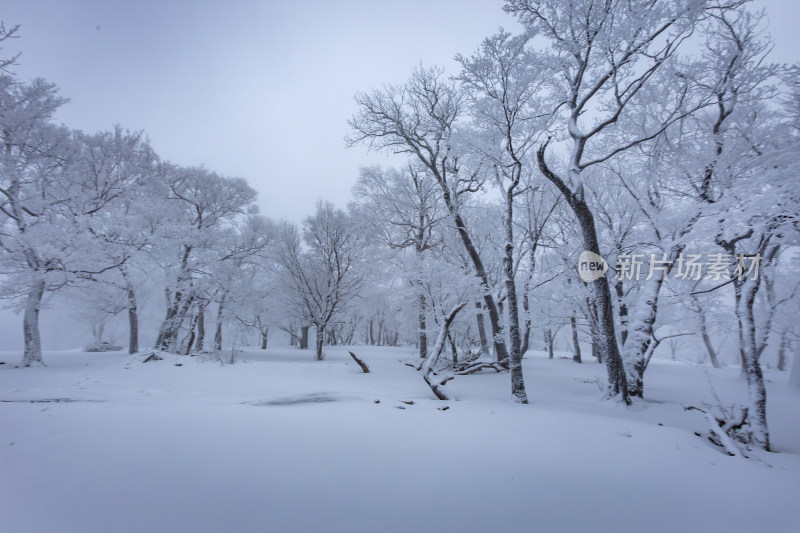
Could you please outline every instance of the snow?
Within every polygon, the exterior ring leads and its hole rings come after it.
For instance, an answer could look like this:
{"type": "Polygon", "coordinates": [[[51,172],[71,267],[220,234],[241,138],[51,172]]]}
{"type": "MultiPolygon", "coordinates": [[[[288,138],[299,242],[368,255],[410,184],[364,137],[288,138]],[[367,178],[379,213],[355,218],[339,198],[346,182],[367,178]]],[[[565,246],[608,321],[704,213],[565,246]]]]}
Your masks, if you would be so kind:
{"type": "Polygon", "coordinates": [[[800,396],[787,388],[787,373],[767,371],[770,426],[776,453],[758,455],[769,464],[729,456],[692,432],[707,430],[703,413],[683,410],[682,405],[713,401],[709,379],[724,403],[743,402],[748,394],[738,369],[713,369],[677,362],[653,360],[646,373],[646,399],[629,408],[599,399],[604,367],[530,351],[523,361],[530,406],[512,403],[508,373],[459,376],[447,385],[458,401],[438,402],[418,372],[402,363],[416,360],[413,349],[360,347],[326,347],[326,360],[313,361],[313,352],[284,348],[266,350],[246,349],[233,366],[206,359],[175,356],[143,364],[140,357],[119,353],[45,352],[46,367],[18,369],[19,352],[0,352],[0,465],[0,514],[5,532],[130,532],[139,531],[334,532],[655,531],[793,531],[794,503],[800,487],[800,428],[796,422],[800,396]],[[351,349],[372,368],[365,375],[346,352],[351,349]]]}

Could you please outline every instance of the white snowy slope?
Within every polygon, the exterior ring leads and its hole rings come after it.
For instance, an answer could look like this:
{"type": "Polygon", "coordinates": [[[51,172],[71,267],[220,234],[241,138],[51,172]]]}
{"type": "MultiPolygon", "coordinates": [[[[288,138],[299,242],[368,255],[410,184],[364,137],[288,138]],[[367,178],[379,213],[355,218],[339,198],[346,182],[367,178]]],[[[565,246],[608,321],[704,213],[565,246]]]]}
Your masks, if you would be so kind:
{"type": "Polygon", "coordinates": [[[235,365],[181,356],[144,364],[141,359],[118,353],[46,352],[47,368],[16,369],[19,353],[0,353],[0,465],[0,530],[7,532],[431,532],[555,532],[796,531],[796,498],[800,488],[800,396],[786,388],[787,373],[768,372],[770,424],[776,453],[759,455],[767,463],[730,457],[692,432],[705,430],[702,414],[682,410],[682,405],[713,401],[709,378],[724,402],[742,401],[746,391],[736,369],[711,370],[681,363],[653,361],[644,381],[647,400],[628,409],[602,400],[596,381],[606,378],[603,366],[528,353],[524,367],[530,406],[511,403],[508,373],[458,377],[447,385],[458,401],[438,402],[417,372],[399,360],[413,358],[409,349],[354,347],[373,372],[364,375],[343,348],[326,348],[326,361],[312,361],[312,352],[287,349],[246,350],[235,365]]]}

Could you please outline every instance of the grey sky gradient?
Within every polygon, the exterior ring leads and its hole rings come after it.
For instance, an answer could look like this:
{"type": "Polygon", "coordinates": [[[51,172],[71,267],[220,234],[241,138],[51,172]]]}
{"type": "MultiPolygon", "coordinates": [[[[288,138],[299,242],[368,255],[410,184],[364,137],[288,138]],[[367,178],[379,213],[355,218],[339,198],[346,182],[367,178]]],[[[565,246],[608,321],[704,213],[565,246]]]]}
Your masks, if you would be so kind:
{"type": "Polygon", "coordinates": [[[419,62],[448,65],[457,52],[469,52],[500,25],[516,29],[516,22],[501,11],[502,1],[377,1],[236,1],[215,2],[160,0],[115,1],[105,0],[13,0],[0,14],[6,25],[21,24],[21,36],[6,49],[23,52],[15,72],[25,79],[41,76],[57,84],[71,101],[58,116],[68,126],[93,132],[118,123],[130,129],[146,131],[159,155],[182,165],[204,165],[223,174],[245,177],[259,192],[261,211],[268,216],[298,220],[311,213],[318,196],[344,205],[361,164],[385,162],[382,156],[368,157],[364,148],[345,149],[343,138],[348,132],[346,120],[354,113],[353,94],[389,82],[401,82],[419,62]]]}
{"type": "MultiPolygon", "coordinates": [[[[70,0],[10,0],[0,12],[5,25],[21,24],[21,37],[7,46],[5,52],[23,52],[15,72],[23,78],[42,77],[57,84],[71,101],[58,116],[68,126],[92,132],[119,124],[133,130],[145,130],[161,157],[183,165],[203,165],[222,174],[245,177],[259,193],[262,214],[298,220],[311,213],[315,200],[321,196],[343,206],[361,165],[388,162],[385,156],[368,155],[363,148],[345,149],[343,139],[348,132],[346,121],[354,112],[353,93],[405,79],[416,64],[441,65],[455,74],[454,54],[475,51],[481,40],[501,26],[513,31],[520,26],[502,11],[502,0],[309,1],[70,0]]],[[[800,8],[795,1],[766,0],[755,4],[766,6],[771,15],[771,31],[776,38],[775,61],[797,62],[800,40],[794,24],[800,17],[800,8]]]]}

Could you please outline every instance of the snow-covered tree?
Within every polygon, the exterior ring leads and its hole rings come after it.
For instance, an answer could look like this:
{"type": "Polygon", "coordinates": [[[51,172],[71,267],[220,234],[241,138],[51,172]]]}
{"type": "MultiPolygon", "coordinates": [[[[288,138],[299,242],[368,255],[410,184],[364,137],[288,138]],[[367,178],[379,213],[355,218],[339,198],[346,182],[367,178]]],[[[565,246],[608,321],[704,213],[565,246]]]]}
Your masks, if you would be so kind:
{"type": "Polygon", "coordinates": [[[285,296],[299,316],[316,328],[316,360],[322,360],[325,331],[333,319],[357,294],[363,283],[363,259],[361,245],[363,240],[350,215],[328,202],[319,201],[315,214],[305,219],[302,230],[294,224],[283,222],[278,229],[279,249],[277,260],[280,266],[280,280],[285,296]]]}
{"type": "Polygon", "coordinates": [[[370,147],[407,154],[414,163],[420,164],[433,176],[441,191],[441,197],[482,287],[482,297],[489,315],[492,329],[495,353],[498,360],[505,361],[508,356],[502,333],[501,316],[490,284],[488,271],[479,253],[462,210],[467,196],[480,190],[484,176],[477,167],[464,165],[466,155],[457,138],[456,130],[464,112],[464,96],[455,83],[447,80],[441,68],[416,68],[404,85],[388,85],[381,89],[355,95],[359,111],[348,121],[353,133],[348,139],[348,145],[363,143],[370,147]]]}

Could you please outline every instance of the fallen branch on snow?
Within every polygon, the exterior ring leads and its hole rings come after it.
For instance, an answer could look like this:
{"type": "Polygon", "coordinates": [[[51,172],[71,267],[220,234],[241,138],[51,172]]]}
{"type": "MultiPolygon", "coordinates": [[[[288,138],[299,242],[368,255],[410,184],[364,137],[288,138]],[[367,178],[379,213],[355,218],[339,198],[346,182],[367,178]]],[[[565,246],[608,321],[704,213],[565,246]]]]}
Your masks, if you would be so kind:
{"type": "Polygon", "coordinates": [[[495,362],[481,361],[483,362],[478,362],[454,372],[455,375],[468,375],[473,374],[485,369],[492,369],[498,372],[508,371],[508,367],[499,362],[495,362]]]}
{"type": "Polygon", "coordinates": [[[728,413],[724,412],[716,414],[709,410],[702,409],[695,406],[686,406],[683,410],[696,410],[703,413],[709,425],[710,433],[707,437],[712,443],[725,449],[728,454],[732,456],[741,456],[745,458],[750,458],[748,447],[750,440],[750,433],[746,426],[748,411],[747,407],[742,407],[738,417],[734,418],[728,413]]]}
{"type": "Polygon", "coordinates": [[[350,355],[361,368],[364,374],[365,373],[370,373],[370,370],[366,363],[360,359],[351,351],[348,351],[350,355]]]}
{"type": "Polygon", "coordinates": [[[465,307],[466,302],[462,302],[454,307],[447,316],[443,322],[433,350],[424,361],[420,369],[423,373],[423,377],[437,398],[441,400],[448,400],[452,399],[444,389],[444,385],[449,381],[453,379],[453,375],[446,375],[436,376],[436,380],[431,378],[435,376],[433,369],[442,351],[447,335],[449,328],[459,311],[465,307]]]}

